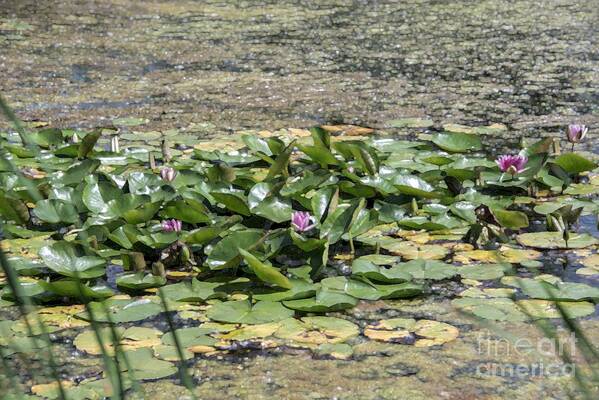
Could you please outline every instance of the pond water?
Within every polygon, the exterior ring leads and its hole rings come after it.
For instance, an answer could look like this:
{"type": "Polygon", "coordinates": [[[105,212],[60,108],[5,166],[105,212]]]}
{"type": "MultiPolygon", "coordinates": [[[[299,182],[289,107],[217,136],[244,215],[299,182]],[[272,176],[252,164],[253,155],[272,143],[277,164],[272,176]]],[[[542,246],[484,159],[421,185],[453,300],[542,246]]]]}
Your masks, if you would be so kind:
{"type": "MultiPolygon", "coordinates": [[[[89,128],[119,125],[125,143],[154,145],[164,134],[175,144],[189,145],[215,138],[224,143],[237,137],[236,132],[283,131],[320,124],[352,124],[425,140],[432,131],[458,124],[485,129],[485,137],[503,147],[513,147],[523,135],[529,139],[561,135],[566,124],[575,121],[589,125],[596,131],[576,150],[596,160],[599,148],[594,138],[599,121],[599,79],[598,2],[485,0],[476,2],[432,0],[386,1],[164,1],[40,2],[26,1],[0,1],[0,63],[3,72],[0,89],[22,120],[49,122],[51,126],[89,128]]],[[[498,333],[462,314],[450,301],[469,286],[457,281],[433,287],[431,296],[410,300],[361,302],[356,308],[336,315],[351,320],[362,330],[375,321],[400,317],[444,321],[460,329],[460,339],[434,347],[417,347],[359,338],[352,342],[353,354],[347,361],[294,346],[239,350],[194,359],[190,364],[200,399],[268,399],[565,399],[572,384],[566,370],[546,375],[530,371],[502,376],[489,372],[490,366],[559,365],[556,354],[513,350],[498,333]]],[[[56,333],[64,379],[98,377],[102,369],[100,357],[87,357],[73,347],[73,330],[56,333]]],[[[582,253],[544,253],[544,271],[570,281],[598,286],[598,275],[576,275],[582,253]]],[[[183,399],[188,394],[176,378],[142,384],[147,399],[183,399]]],[[[530,339],[536,347],[544,337],[531,323],[503,322],[490,327],[530,339]]],[[[599,322],[594,314],[580,321],[594,343],[599,343],[599,322]]],[[[599,237],[596,216],[586,215],[576,229],[599,237]]],[[[24,358],[19,365],[27,385],[42,383],[24,358]]],[[[155,318],[141,324],[167,331],[164,319],[155,318]]],[[[177,326],[198,324],[197,320],[176,319],[177,326]]],[[[14,318],[14,310],[2,309],[0,315],[14,318]]],[[[533,274],[520,268],[523,277],[533,274]]]]}
{"type": "Polygon", "coordinates": [[[592,125],[598,122],[599,81],[598,77],[597,2],[536,1],[423,1],[267,1],[249,2],[227,1],[168,1],[136,2],[113,0],[86,5],[73,2],[49,1],[42,5],[32,1],[4,2],[0,15],[1,60],[4,72],[0,88],[25,119],[48,119],[59,125],[101,126],[117,116],[141,116],[151,120],[145,129],[200,128],[208,124],[210,132],[309,126],[320,123],[349,123],[384,128],[391,119],[431,116],[437,124],[450,122],[472,125],[503,123],[528,134],[543,131],[556,132],[573,119],[592,125]]]}

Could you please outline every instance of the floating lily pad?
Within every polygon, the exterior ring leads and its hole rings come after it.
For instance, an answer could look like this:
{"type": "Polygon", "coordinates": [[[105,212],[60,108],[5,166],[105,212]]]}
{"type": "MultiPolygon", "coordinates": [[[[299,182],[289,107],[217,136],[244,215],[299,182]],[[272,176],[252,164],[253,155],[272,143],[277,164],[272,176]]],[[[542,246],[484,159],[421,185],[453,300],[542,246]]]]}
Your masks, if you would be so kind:
{"type": "Polygon", "coordinates": [[[354,307],[358,301],[356,298],[344,293],[322,289],[317,292],[316,297],[305,299],[286,301],[282,303],[290,309],[307,312],[311,312],[320,313],[332,311],[338,311],[354,307]]]}
{"type": "Polygon", "coordinates": [[[431,127],[434,123],[431,119],[418,118],[403,118],[394,120],[386,121],[385,125],[395,128],[426,128],[431,127]]]}
{"type": "MultiPolygon", "coordinates": [[[[376,281],[388,283],[402,283],[411,280],[412,276],[409,272],[403,270],[401,266],[396,265],[392,267],[388,268],[376,264],[376,259],[365,257],[357,258],[352,264],[352,273],[357,276],[361,276],[376,281]]],[[[393,264],[397,262],[398,257],[391,257],[387,262],[387,259],[383,260],[382,264],[387,264],[385,263],[393,264]]]]}
{"type": "Polygon", "coordinates": [[[323,343],[316,348],[315,353],[320,356],[329,356],[336,359],[347,360],[351,358],[353,354],[353,347],[346,343],[323,343]]]}
{"type": "Polygon", "coordinates": [[[305,317],[300,320],[292,319],[288,319],[281,322],[279,327],[274,336],[284,339],[290,340],[297,343],[318,344],[329,343],[342,343],[359,334],[359,328],[353,323],[343,319],[332,317],[305,317]]]}
{"type": "Polygon", "coordinates": [[[157,287],[163,286],[166,282],[165,278],[160,276],[156,276],[149,274],[145,274],[142,272],[132,274],[128,274],[118,277],[116,281],[118,287],[123,289],[140,290],[157,287]]]}
{"type": "Polygon", "coordinates": [[[273,335],[279,328],[282,322],[272,322],[263,324],[243,326],[239,328],[218,336],[220,339],[241,341],[245,340],[265,338],[273,335]]]}
{"type": "Polygon", "coordinates": [[[437,133],[433,135],[432,142],[444,150],[450,152],[460,152],[477,151],[482,150],[482,142],[478,136],[464,133],[453,133],[443,132],[441,133],[437,133]]]}
{"type": "Polygon", "coordinates": [[[548,300],[563,301],[577,301],[590,299],[592,300],[599,299],[599,288],[593,287],[582,283],[566,282],[557,281],[553,283],[541,280],[526,278],[515,278],[508,284],[521,289],[523,293],[532,298],[548,300]]]}
{"type": "Polygon", "coordinates": [[[507,298],[494,298],[490,299],[480,298],[461,298],[452,300],[452,305],[465,312],[473,315],[476,317],[490,320],[501,321],[526,321],[528,318],[526,314],[516,306],[512,300],[507,298]]]}
{"type": "Polygon", "coordinates": [[[202,302],[210,299],[223,297],[227,294],[218,290],[218,288],[224,285],[220,282],[208,282],[200,281],[196,279],[193,279],[189,282],[181,282],[164,286],[161,290],[166,298],[177,301],[196,302],[202,302]]]}
{"type": "Polygon", "coordinates": [[[149,121],[148,120],[143,118],[129,117],[123,117],[121,118],[113,119],[112,121],[114,125],[127,126],[137,126],[145,124],[149,121]]]}
{"type": "Polygon", "coordinates": [[[567,243],[560,232],[532,232],[520,234],[515,239],[522,245],[536,248],[551,249],[585,248],[599,243],[597,239],[590,235],[585,233],[572,233],[567,243]]]}
{"type": "Polygon", "coordinates": [[[208,317],[213,320],[217,321],[233,323],[258,324],[282,320],[290,317],[294,314],[293,310],[284,307],[281,303],[266,301],[260,301],[253,305],[248,301],[243,300],[241,301],[232,301],[215,304],[208,311],[208,317]]]}
{"type": "Polygon", "coordinates": [[[155,358],[151,349],[147,348],[142,348],[137,350],[127,352],[126,355],[129,361],[129,365],[133,366],[133,375],[138,379],[159,379],[173,375],[179,370],[170,362],[155,358]]]}
{"type": "MultiPolygon", "coordinates": [[[[498,279],[504,276],[504,270],[506,269],[506,266],[498,264],[480,264],[478,265],[472,265],[459,267],[457,271],[463,278],[481,280],[487,280],[498,279]]],[[[509,268],[508,264],[507,268],[509,268]]]]}
{"type": "Polygon", "coordinates": [[[87,255],[79,248],[75,245],[65,241],[61,241],[45,247],[40,250],[39,254],[48,268],[58,273],[69,277],[82,279],[99,277],[105,274],[104,266],[107,262],[103,259],[98,257],[87,255]]]}
{"type": "Polygon", "coordinates": [[[568,153],[560,155],[556,158],[555,163],[565,170],[567,172],[571,174],[579,174],[579,173],[592,170],[597,167],[597,164],[575,153],[568,153]]]}
{"type": "MultiPolygon", "coordinates": [[[[121,299],[108,299],[102,303],[98,302],[93,302],[89,303],[94,319],[99,322],[109,322],[111,321],[116,323],[138,321],[157,315],[163,311],[161,306],[149,299],[142,299],[137,300],[121,299]]],[[[77,316],[85,320],[90,320],[90,316],[86,311],[77,316]]]]}
{"type": "Polygon", "coordinates": [[[458,269],[454,266],[439,261],[433,260],[416,259],[401,265],[401,269],[404,271],[409,273],[414,279],[422,279],[441,280],[450,278],[458,274],[458,269]]]}
{"type": "MultiPolygon", "coordinates": [[[[544,300],[525,299],[517,301],[518,306],[528,315],[529,315],[533,318],[558,318],[562,319],[562,314],[557,310],[556,302],[544,300]]],[[[570,318],[577,318],[586,316],[595,313],[595,308],[594,304],[584,301],[579,302],[559,302],[559,304],[565,314],[570,318]]]]}
{"type": "Polygon", "coordinates": [[[443,344],[455,340],[459,334],[459,330],[453,326],[446,323],[430,320],[418,320],[402,318],[392,318],[394,319],[383,320],[368,326],[364,332],[365,336],[375,340],[406,344],[412,344],[417,347],[428,347],[443,344]]]}
{"type": "Polygon", "coordinates": [[[316,294],[316,288],[314,284],[302,279],[289,279],[292,288],[284,290],[273,288],[259,291],[253,296],[256,300],[275,301],[280,301],[293,300],[312,297],[316,294]]]}

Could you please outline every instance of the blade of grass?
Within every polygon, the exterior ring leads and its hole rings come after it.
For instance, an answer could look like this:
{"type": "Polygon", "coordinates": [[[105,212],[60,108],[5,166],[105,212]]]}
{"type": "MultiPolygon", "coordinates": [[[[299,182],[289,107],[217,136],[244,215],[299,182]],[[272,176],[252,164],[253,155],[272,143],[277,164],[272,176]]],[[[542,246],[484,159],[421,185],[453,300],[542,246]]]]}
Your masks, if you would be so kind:
{"type": "Polygon", "coordinates": [[[191,397],[195,400],[197,399],[194,393],[193,388],[193,383],[191,377],[188,372],[186,364],[185,358],[182,347],[174,326],[166,300],[165,296],[162,289],[159,289],[158,294],[161,300],[162,306],[165,312],[164,314],[170,329],[180,362],[179,367],[179,373],[182,382],[187,389],[190,393],[191,397]]]}
{"type": "Polygon", "coordinates": [[[19,399],[25,398],[20,387],[20,384],[16,378],[15,378],[17,374],[13,372],[13,368],[11,366],[8,361],[8,357],[5,355],[4,348],[0,345],[0,358],[2,361],[2,369],[4,372],[10,385],[10,392],[8,393],[13,393],[19,399]]]}
{"type": "MultiPolygon", "coordinates": [[[[556,348],[561,349],[558,354],[564,364],[574,365],[574,379],[578,387],[583,393],[586,399],[590,400],[594,399],[586,382],[584,377],[581,373],[580,368],[576,368],[576,363],[571,354],[566,350],[566,346],[561,346],[561,341],[555,327],[548,321],[534,318],[530,312],[516,302],[513,295],[512,300],[518,307],[535,325],[543,334],[547,338],[556,344],[556,348]]],[[[561,319],[569,330],[578,339],[577,331],[570,329],[574,323],[558,301],[553,301],[560,315],[561,319]]],[[[555,297],[543,286],[544,297],[549,298],[555,297]]],[[[597,380],[596,372],[591,368],[593,379],[597,380]]],[[[522,291],[522,287],[517,280],[516,284],[522,291]]],[[[578,348],[578,340],[574,343],[578,348]]]]}
{"type": "Polygon", "coordinates": [[[83,304],[89,317],[89,321],[100,349],[105,369],[113,389],[112,397],[116,400],[122,399],[124,395],[124,391],[123,384],[118,361],[116,354],[116,348],[118,345],[118,338],[115,332],[112,337],[115,353],[114,358],[110,356],[102,338],[102,334],[93,310],[89,305],[88,299],[83,294],[82,284],[77,272],[75,277],[80,300],[83,304]],[[118,394],[115,393],[115,389],[118,389],[118,394]]]}
{"type": "MultiPolygon", "coordinates": [[[[20,282],[16,273],[8,261],[0,242],[0,265],[6,276],[8,284],[12,291],[15,298],[15,302],[23,319],[28,333],[30,337],[36,336],[28,318],[29,311],[33,310],[29,297],[25,296],[22,290],[20,282]]],[[[44,324],[36,313],[34,313],[37,324],[41,334],[42,339],[45,343],[48,367],[54,380],[57,382],[60,400],[66,400],[65,390],[59,375],[58,368],[52,350],[52,343],[47,330],[44,324]]]]}
{"type": "MultiPolygon", "coordinates": [[[[126,369],[134,392],[138,392],[140,389],[139,383],[135,377],[134,371],[127,355],[125,351],[123,351],[122,346],[117,334],[115,327],[116,325],[113,321],[110,315],[107,305],[103,301],[102,303],[103,309],[107,317],[108,321],[108,325],[111,331],[112,339],[115,347],[115,356],[118,360],[119,353],[123,361],[126,369]]],[[[123,398],[125,397],[123,393],[123,398]]]]}
{"type": "Polygon", "coordinates": [[[0,95],[0,109],[5,115],[10,122],[12,122],[15,129],[19,135],[23,144],[27,147],[31,146],[33,143],[29,141],[26,135],[24,128],[19,119],[18,119],[1,94],[0,95]]]}

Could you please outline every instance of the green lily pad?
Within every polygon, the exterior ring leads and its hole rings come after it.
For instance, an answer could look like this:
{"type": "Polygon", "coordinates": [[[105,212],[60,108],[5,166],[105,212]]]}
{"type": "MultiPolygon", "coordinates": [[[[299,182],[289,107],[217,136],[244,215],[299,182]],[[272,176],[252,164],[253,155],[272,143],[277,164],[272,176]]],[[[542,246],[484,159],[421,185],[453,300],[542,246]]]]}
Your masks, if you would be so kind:
{"type": "Polygon", "coordinates": [[[599,242],[597,239],[590,235],[585,233],[572,233],[567,243],[566,243],[561,232],[531,232],[529,233],[524,233],[517,236],[516,239],[521,245],[530,247],[546,249],[562,249],[583,248],[595,245],[599,242]]]}
{"type": "Polygon", "coordinates": [[[249,192],[247,200],[251,212],[277,223],[282,223],[291,219],[292,211],[291,201],[276,195],[273,191],[273,185],[263,182],[255,185],[249,192]]]}
{"type": "Polygon", "coordinates": [[[251,253],[240,248],[238,248],[239,254],[243,257],[245,261],[258,278],[264,282],[276,285],[286,289],[291,289],[292,285],[288,278],[282,274],[278,269],[261,261],[251,253]]]}
{"type": "Polygon", "coordinates": [[[164,277],[156,276],[150,274],[146,274],[142,272],[136,273],[123,275],[117,278],[116,283],[118,287],[124,289],[137,290],[141,290],[163,286],[166,282],[166,279],[164,277]]]}
{"type": "Polygon", "coordinates": [[[34,214],[42,221],[54,224],[62,222],[67,223],[75,223],[79,221],[79,214],[74,206],[62,200],[50,199],[38,201],[34,210],[34,214]]]}
{"type": "Polygon", "coordinates": [[[478,151],[482,150],[482,142],[478,136],[464,133],[455,133],[441,132],[433,135],[432,142],[442,149],[449,152],[455,152],[459,153],[471,151],[478,151]]]}
{"type": "Polygon", "coordinates": [[[332,311],[338,311],[353,307],[357,304],[358,300],[352,296],[339,292],[323,289],[319,290],[314,298],[286,301],[282,302],[285,306],[291,309],[300,311],[309,312],[322,313],[332,311]]]}
{"type": "MultiPolygon", "coordinates": [[[[116,299],[109,299],[102,302],[93,302],[89,303],[94,319],[99,322],[109,322],[120,323],[138,321],[157,315],[164,311],[160,305],[150,299],[142,299],[138,300],[116,299]]],[[[86,311],[78,315],[78,317],[90,321],[91,317],[86,311]]]]}
{"type": "Polygon", "coordinates": [[[291,288],[284,290],[272,288],[272,289],[259,290],[258,293],[254,294],[254,299],[262,301],[280,301],[293,300],[307,298],[314,296],[316,293],[315,285],[302,279],[289,279],[291,286],[291,288]]]}
{"type": "Polygon", "coordinates": [[[484,299],[478,298],[460,298],[452,300],[452,305],[465,312],[470,313],[479,318],[497,321],[524,321],[528,320],[528,316],[521,310],[514,303],[511,299],[503,298],[484,299]]]}
{"type": "Polygon", "coordinates": [[[582,172],[593,170],[597,167],[596,163],[585,158],[575,153],[567,153],[561,155],[556,158],[555,163],[565,170],[567,173],[574,174],[578,174],[582,172]]]}
{"type": "Polygon", "coordinates": [[[422,293],[422,286],[408,282],[397,284],[392,284],[378,285],[367,282],[354,279],[350,279],[345,277],[332,277],[321,280],[321,284],[324,290],[329,290],[332,292],[344,292],[349,295],[359,299],[372,300],[385,299],[408,298],[413,297],[422,293]]]}
{"type": "Polygon", "coordinates": [[[234,267],[238,265],[242,258],[239,252],[239,248],[246,250],[257,244],[263,236],[262,230],[252,229],[245,230],[231,233],[217,243],[209,254],[206,264],[212,269],[222,269],[234,267]]]}
{"type": "Polygon", "coordinates": [[[241,301],[232,301],[215,304],[208,311],[207,316],[211,319],[216,321],[233,323],[256,324],[278,321],[291,317],[295,312],[285,307],[280,302],[260,301],[253,305],[247,300],[241,301]]]}
{"type": "MultiPolygon", "coordinates": [[[[357,276],[361,276],[371,280],[388,283],[400,283],[408,281],[412,279],[412,275],[400,266],[396,265],[389,268],[382,267],[374,262],[367,256],[356,259],[352,264],[352,273],[357,276]]],[[[397,257],[391,257],[390,264],[396,264],[397,257]]]]}
{"type": "Polygon", "coordinates": [[[518,211],[511,211],[502,209],[492,208],[491,211],[493,215],[502,227],[513,229],[520,229],[525,228],[529,226],[529,221],[527,216],[525,213],[518,211]]]}
{"type": "Polygon", "coordinates": [[[59,280],[50,282],[43,281],[39,281],[39,285],[46,291],[62,296],[66,296],[68,297],[82,299],[83,301],[91,299],[102,299],[110,297],[114,295],[114,292],[109,288],[105,286],[93,286],[91,287],[77,281],[68,279],[59,280]]]}
{"type": "Polygon", "coordinates": [[[407,195],[426,198],[435,198],[439,196],[435,192],[434,187],[422,179],[417,176],[413,175],[405,174],[396,174],[391,181],[392,183],[398,190],[400,192],[407,195]]]}
{"type": "MultiPolygon", "coordinates": [[[[134,351],[130,351],[126,353],[127,358],[133,369],[133,374],[136,379],[158,379],[167,377],[175,374],[178,370],[173,363],[155,358],[151,349],[147,348],[141,348],[134,351]]],[[[121,363],[122,367],[125,363],[121,363]]]]}
{"type": "Polygon", "coordinates": [[[202,302],[211,299],[225,297],[225,293],[217,290],[224,284],[220,282],[208,282],[200,281],[196,279],[193,279],[189,282],[181,282],[165,286],[160,290],[166,298],[177,301],[188,302],[202,302]]]}
{"type": "Polygon", "coordinates": [[[401,269],[409,274],[416,279],[422,279],[441,280],[450,278],[458,274],[458,270],[455,266],[441,262],[442,261],[430,260],[416,259],[400,265],[401,269]]]}
{"type": "Polygon", "coordinates": [[[85,279],[98,277],[104,275],[106,261],[101,258],[87,255],[79,248],[75,245],[65,241],[61,241],[48,246],[44,247],[39,251],[39,255],[47,266],[49,268],[55,272],[73,278],[78,278],[85,279]]]}
{"type": "Polygon", "coordinates": [[[593,287],[582,283],[566,282],[557,282],[554,284],[541,280],[526,278],[515,278],[510,285],[521,289],[523,293],[532,298],[545,300],[566,301],[595,300],[599,299],[599,288],[593,287]]]}
{"type": "Polygon", "coordinates": [[[117,118],[112,120],[113,124],[119,126],[137,126],[145,124],[148,122],[148,119],[143,118],[129,117],[123,117],[121,118],[117,118]]]}
{"type": "Polygon", "coordinates": [[[489,280],[498,279],[504,276],[505,266],[498,264],[481,264],[477,265],[470,265],[459,267],[457,271],[462,277],[467,279],[484,280],[489,280]]]}

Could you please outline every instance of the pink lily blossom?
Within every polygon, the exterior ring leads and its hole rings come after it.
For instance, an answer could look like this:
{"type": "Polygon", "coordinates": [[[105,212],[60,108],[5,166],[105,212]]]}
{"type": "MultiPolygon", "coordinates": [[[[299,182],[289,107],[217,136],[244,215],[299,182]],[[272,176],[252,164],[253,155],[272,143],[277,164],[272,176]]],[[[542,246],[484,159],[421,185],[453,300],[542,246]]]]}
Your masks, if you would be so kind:
{"type": "Polygon", "coordinates": [[[178,220],[174,219],[169,219],[171,220],[166,220],[162,221],[161,226],[163,231],[168,232],[180,232],[182,228],[182,222],[178,220]]]}
{"type": "Polygon", "coordinates": [[[525,156],[519,155],[501,155],[496,161],[497,165],[498,165],[501,172],[508,173],[513,176],[524,171],[525,170],[525,166],[528,160],[525,156]]]}
{"type": "Polygon", "coordinates": [[[314,217],[309,214],[311,213],[299,211],[292,212],[291,224],[294,229],[299,232],[305,232],[310,230],[316,226],[314,217]]]}

